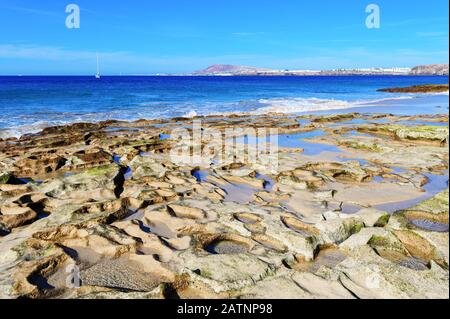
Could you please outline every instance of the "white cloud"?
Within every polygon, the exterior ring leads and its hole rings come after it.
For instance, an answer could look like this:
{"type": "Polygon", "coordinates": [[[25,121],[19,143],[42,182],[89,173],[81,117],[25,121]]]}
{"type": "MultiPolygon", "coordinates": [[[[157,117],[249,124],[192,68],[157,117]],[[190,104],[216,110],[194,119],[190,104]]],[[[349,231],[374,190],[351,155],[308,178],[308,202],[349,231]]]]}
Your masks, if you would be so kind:
{"type": "MultiPolygon", "coordinates": [[[[40,60],[70,61],[73,60],[88,60],[94,58],[97,52],[87,51],[67,50],[63,48],[50,46],[30,45],[24,45],[0,44],[0,58],[12,58],[40,60]]],[[[105,52],[101,54],[106,58],[120,58],[127,54],[126,52],[112,52],[114,53],[105,52]]]]}

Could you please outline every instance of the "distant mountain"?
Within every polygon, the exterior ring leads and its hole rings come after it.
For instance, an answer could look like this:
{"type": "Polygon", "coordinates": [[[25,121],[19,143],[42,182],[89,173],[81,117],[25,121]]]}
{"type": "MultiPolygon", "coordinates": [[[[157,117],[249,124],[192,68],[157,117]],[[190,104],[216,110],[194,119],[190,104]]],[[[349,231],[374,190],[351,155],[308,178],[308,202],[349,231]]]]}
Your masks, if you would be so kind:
{"type": "Polygon", "coordinates": [[[411,71],[411,74],[416,75],[449,75],[449,65],[447,64],[432,64],[430,65],[423,65],[414,67],[411,71]]]}
{"type": "Polygon", "coordinates": [[[264,69],[260,68],[244,66],[240,66],[221,64],[215,64],[203,70],[197,71],[192,74],[197,75],[246,75],[257,74],[263,72],[269,71],[268,69],[264,69]]]}

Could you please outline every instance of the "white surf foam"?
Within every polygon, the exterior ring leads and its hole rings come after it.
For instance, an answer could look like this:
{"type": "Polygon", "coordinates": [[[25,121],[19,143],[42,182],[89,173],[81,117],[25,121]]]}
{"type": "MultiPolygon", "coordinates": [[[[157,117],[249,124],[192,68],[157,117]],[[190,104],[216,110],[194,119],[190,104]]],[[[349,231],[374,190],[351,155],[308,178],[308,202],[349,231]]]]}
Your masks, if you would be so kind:
{"type": "Polygon", "coordinates": [[[274,99],[265,99],[259,100],[259,103],[268,105],[251,112],[255,114],[278,113],[296,113],[320,111],[335,110],[372,106],[381,104],[384,102],[399,100],[412,99],[416,97],[412,95],[404,96],[383,99],[363,100],[351,101],[331,99],[307,98],[274,99]]]}
{"type": "Polygon", "coordinates": [[[193,118],[199,115],[197,113],[195,110],[192,110],[190,111],[182,116],[182,117],[187,118],[193,118]]]}
{"type": "Polygon", "coordinates": [[[445,91],[447,92],[443,92],[427,93],[423,93],[426,95],[441,96],[449,96],[449,91],[445,91]]]}
{"type": "Polygon", "coordinates": [[[33,134],[37,133],[41,131],[45,128],[51,126],[57,125],[58,124],[50,123],[36,123],[32,125],[26,125],[16,126],[13,128],[8,128],[0,129],[0,138],[9,138],[13,137],[18,138],[26,134],[33,134]]]}

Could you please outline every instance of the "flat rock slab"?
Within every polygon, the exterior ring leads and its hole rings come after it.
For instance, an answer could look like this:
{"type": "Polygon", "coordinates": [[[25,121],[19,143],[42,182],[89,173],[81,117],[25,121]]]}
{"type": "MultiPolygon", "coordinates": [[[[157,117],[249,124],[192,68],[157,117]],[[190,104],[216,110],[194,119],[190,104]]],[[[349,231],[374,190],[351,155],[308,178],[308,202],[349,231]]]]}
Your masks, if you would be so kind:
{"type": "Polygon", "coordinates": [[[96,286],[135,291],[151,291],[164,281],[164,279],[155,273],[147,273],[143,271],[141,266],[136,262],[131,261],[124,259],[118,259],[114,260],[106,260],[101,262],[86,270],[81,272],[82,285],[96,286]]]}
{"type": "Polygon", "coordinates": [[[249,254],[224,254],[222,255],[211,255],[200,258],[187,260],[186,266],[192,270],[198,270],[200,276],[220,282],[225,282],[254,281],[259,280],[271,271],[270,265],[249,254]]]}

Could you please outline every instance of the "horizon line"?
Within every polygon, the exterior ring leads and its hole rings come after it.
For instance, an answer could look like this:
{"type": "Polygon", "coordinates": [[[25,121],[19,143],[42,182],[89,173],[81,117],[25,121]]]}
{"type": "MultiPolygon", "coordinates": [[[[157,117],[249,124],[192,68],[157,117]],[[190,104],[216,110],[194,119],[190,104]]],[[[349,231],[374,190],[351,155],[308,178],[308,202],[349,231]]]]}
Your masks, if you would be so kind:
{"type": "MultiPolygon", "coordinates": [[[[219,74],[105,74],[100,77],[226,77],[294,77],[316,77],[333,76],[337,77],[354,76],[401,76],[405,77],[422,76],[433,76],[448,77],[448,75],[430,74],[391,74],[387,73],[383,74],[356,74],[323,74],[285,75],[281,74],[277,75],[243,74],[229,74],[225,75],[219,74]]],[[[7,74],[1,75],[0,73],[0,77],[94,77],[95,79],[95,74],[18,74],[7,74]]]]}

